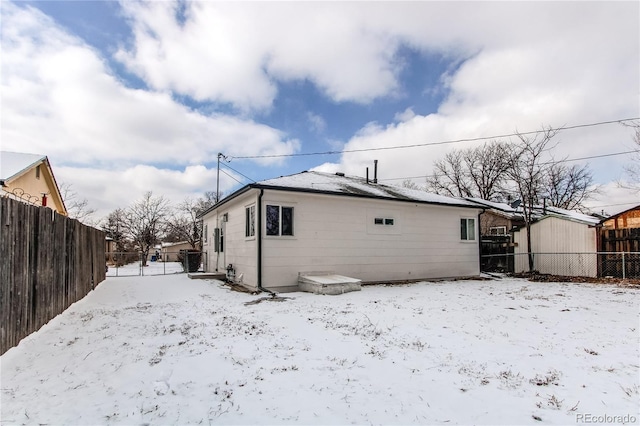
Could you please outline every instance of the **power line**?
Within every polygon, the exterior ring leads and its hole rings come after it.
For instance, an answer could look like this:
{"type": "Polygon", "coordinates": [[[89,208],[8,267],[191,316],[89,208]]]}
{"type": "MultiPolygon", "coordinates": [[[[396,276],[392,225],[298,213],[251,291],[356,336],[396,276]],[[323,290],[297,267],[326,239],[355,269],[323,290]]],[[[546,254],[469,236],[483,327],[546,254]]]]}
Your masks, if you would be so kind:
{"type": "Polygon", "coordinates": [[[629,205],[633,205],[638,203],[636,202],[629,202],[625,203],[621,203],[604,205],[592,206],[587,206],[591,209],[606,207],[624,206],[629,205]]]}
{"type": "MultiPolygon", "coordinates": [[[[253,179],[234,169],[227,164],[223,163],[220,163],[224,166],[237,173],[250,181],[251,181],[254,183],[256,183],[257,182],[253,179]]],[[[239,183],[241,183],[240,181],[239,183]]]]}
{"type": "Polygon", "coordinates": [[[640,118],[629,118],[627,119],[622,119],[575,125],[571,126],[566,126],[526,132],[518,132],[509,134],[489,136],[485,137],[468,138],[435,142],[430,142],[418,144],[384,147],[356,149],[349,150],[331,151],[307,153],[287,154],[281,154],[228,157],[232,159],[250,159],[273,158],[294,157],[324,155],[334,155],[348,153],[376,151],[413,148],[418,147],[433,146],[466,142],[471,142],[512,137],[517,136],[532,135],[552,131],[570,130],[574,129],[592,127],[617,123],[622,124],[629,121],[640,120],[640,118]]]}
{"type": "MultiPolygon", "coordinates": [[[[628,151],[620,152],[606,154],[602,154],[591,156],[577,158],[573,158],[555,161],[547,162],[543,164],[550,164],[567,162],[580,161],[592,159],[602,158],[615,156],[635,153],[639,153],[640,150],[632,150],[628,151]]],[[[433,174],[419,176],[405,177],[394,178],[378,179],[380,181],[384,181],[401,180],[423,178],[432,177],[444,177],[448,175],[442,174],[433,173],[433,174]]]]}
{"type": "Polygon", "coordinates": [[[235,177],[221,169],[220,171],[224,174],[231,178],[240,184],[242,184],[244,183],[237,179],[235,177]]]}

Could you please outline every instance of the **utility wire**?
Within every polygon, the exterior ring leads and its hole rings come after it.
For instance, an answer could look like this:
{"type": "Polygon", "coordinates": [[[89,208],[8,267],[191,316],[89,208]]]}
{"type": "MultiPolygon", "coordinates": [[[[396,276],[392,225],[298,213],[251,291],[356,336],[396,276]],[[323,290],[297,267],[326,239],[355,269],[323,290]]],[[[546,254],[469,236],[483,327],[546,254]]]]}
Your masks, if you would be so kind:
{"type": "Polygon", "coordinates": [[[221,169],[220,171],[224,174],[228,176],[240,184],[242,184],[244,183],[237,179],[235,177],[221,169]]]}
{"type": "Polygon", "coordinates": [[[227,164],[223,163],[220,163],[223,165],[236,173],[253,182],[254,183],[256,183],[257,182],[253,179],[234,169],[227,164]]]}
{"type": "Polygon", "coordinates": [[[461,139],[408,145],[385,147],[369,148],[346,150],[307,153],[289,154],[258,155],[252,156],[242,156],[228,157],[231,159],[249,159],[272,158],[293,157],[323,155],[334,155],[348,153],[389,150],[441,145],[465,142],[470,142],[487,140],[504,138],[516,136],[533,135],[553,131],[569,130],[617,123],[622,124],[629,121],[640,120],[640,118],[628,118],[615,120],[569,126],[565,126],[556,128],[548,128],[540,130],[525,132],[519,132],[508,134],[483,137],[461,139]]]}
{"type": "MultiPolygon", "coordinates": [[[[572,158],[561,160],[545,162],[546,165],[551,164],[567,162],[580,161],[585,160],[602,158],[615,156],[636,153],[640,153],[640,150],[632,150],[628,151],[597,155],[577,158],[572,158]]],[[[445,177],[448,175],[444,174],[433,173],[433,174],[419,176],[405,177],[394,178],[378,179],[380,181],[384,181],[401,180],[422,178],[433,177],[445,177]]]]}

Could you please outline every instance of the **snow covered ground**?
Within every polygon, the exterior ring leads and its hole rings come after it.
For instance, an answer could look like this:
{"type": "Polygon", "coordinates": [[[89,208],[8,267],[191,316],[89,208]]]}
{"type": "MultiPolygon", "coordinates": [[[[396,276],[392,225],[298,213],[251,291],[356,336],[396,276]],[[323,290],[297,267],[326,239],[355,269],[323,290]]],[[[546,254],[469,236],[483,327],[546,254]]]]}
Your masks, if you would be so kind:
{"type": "Polygon", "coordinates": [[[191,280],[183,275],[109,278],[85,298],[1,357],[1,424],[13,424],[429,424],[579,424],[591,421],[639,423],[639,290],[607,284],[533,283],[518,279],[424,283],[394,286],[366,286],[362,291],[336,296],[321,296],[304,293],[282,294],[287,299],[263,300],[265,296],[234,292],[217,281],[191,280]]]}

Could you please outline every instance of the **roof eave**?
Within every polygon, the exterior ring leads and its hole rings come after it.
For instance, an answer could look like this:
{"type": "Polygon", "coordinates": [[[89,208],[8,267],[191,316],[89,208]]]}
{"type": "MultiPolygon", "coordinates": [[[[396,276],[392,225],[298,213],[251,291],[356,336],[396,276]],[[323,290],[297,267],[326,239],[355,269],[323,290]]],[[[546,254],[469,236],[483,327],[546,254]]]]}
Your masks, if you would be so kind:
{"type": "Polygon", "coordinates": [[[365,194],[358,194],[343,192],[302,188],[278,186],[272,185],[254,184],[249,186],[260,189],[274,190],[279,191],[320,194],[326,195],[343,196],[357,198],[375,199],[380,200],[425,204],[477,209],[485,209],[485,207],[480,204],[471,205],[454,203],[446,203],[442,202],[421,200],[408,198],[397,198],[365,194]]]}

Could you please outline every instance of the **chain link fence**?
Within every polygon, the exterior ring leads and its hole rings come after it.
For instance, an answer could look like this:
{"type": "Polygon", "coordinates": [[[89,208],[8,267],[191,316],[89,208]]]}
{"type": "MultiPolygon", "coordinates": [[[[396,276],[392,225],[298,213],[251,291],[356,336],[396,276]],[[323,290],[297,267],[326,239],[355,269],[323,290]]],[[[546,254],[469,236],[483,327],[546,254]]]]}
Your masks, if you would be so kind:
{"type": "Polygon", "coordinates": [[[593,252],[591,253],[529,253],[507,254],[485,255],[481,256],[481,263],[483,272],[503,272],[522,273],[530,272],[530,260],[533,266],[531,270],[541,274],[575,277],[610,278],[633,279],[640,279],[640,252],[593,252]]]}
{"type": "Polygon", "coordinates": [[[169,252],[165,251],[156,253],[148,253],[145,263],[144,253],[132,252],[106,252],[106,277],[137,276],[153,276],[206,271],[206,252],[187,250],[179,250],[181,251],[169,252]]]}

